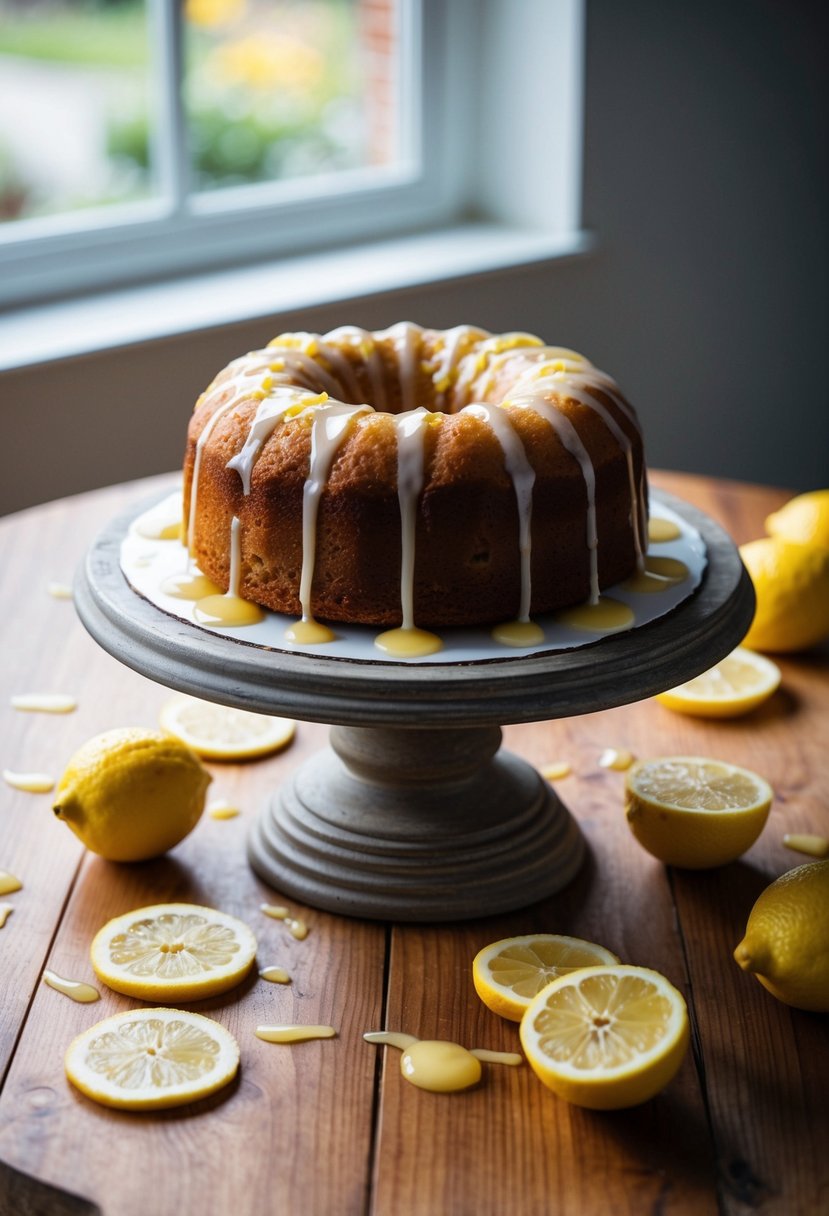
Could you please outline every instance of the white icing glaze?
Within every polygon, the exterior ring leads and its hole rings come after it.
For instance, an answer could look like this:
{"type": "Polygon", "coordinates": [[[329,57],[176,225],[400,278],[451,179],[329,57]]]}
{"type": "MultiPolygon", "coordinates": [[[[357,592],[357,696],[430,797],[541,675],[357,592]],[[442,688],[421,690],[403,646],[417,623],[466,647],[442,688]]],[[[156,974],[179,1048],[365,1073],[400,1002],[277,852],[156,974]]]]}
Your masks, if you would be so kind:
{"type": "MultiPolygon", "coordinates": [[[[404,629],[414,629],[415,539],[418,501],[424,484],[424,436],[428,411],[416,403],[424,330],[407,321],[375,334],[354,326],[342,326],[323,336],[307,333],[280,335],[266,350],[253,352],[229,365],[230,376],[209,391],[229,394],[204,426],[196,444],[191,486],[187,546],[192,557],[202,451],[218,423],[244,398],[258,397],[261,401],[239,451],[227,462],[241,477],[244,495],[249,495],[254,465],[272,433],[291,416],[313,409],[309,468],[303,491],[303,558],[299,589],[303,621],[312,619],[311,595],[315,566],[319,504],[337,451],[356,417],[386,407],[385,366],[379,343],[393,348],[404,412],[394,417],[398,448],[398,493],[401,521],[401,606],[404,629]],[[351,362],[341,349],[344,344],[356,348],[368,376],[375,405],[359,404],[360,383],[351,362]]],[[[590,602],[595,604],[599,597],[594,465],[572,421],[552,404],[555,398],[569,398],[594,411],[617,442],[626,459],[637,566],[643,569],[647,517],[644,467],[637,487],[631,439],[596,392],[603,393],[638,431],[637,419],[612,379],[572,349],[544,346],[539,338],[523,333],[495,335],[465,324],[440,335],[431,363],[422,365],[432,378],[438,406],[444,406],[451,393],[452,410],[470,413],[490,425],[504,453],[505,468],[513,484],[518,511],[521,580],[519,622],[528,622],[531,605],[531,527],[535,474],[504,405],[533,410],[551,424],[564,448],[577,460],[587,489],[586,538],[590,570],[590,602]],[[468,400],[473,392],[480,398],[493,391],[499,375],[510,381],[509,362],[518,356],[516,374],[505,401],[468,400]]],[[[241,563],[240,523],[234,516],[230,540],[230,594],[238,594],[241,563]]]]}
{"type": "Polygon", "coordinates": [[[401,520],[401,593],[402,627],[405,631],[414,628],[414,579],[417,506],[424,479],[424,428],[429,415],[425,408],[421,408],[399,415],[394,419],[397,436],[397,470],[398,492],[401,520]]]}
{"type": "Polygon", "coordinates": [[[231,520],[230,541],[230,557],[229,580],[227,595],[239,598],[241,574],[241,526],[239,518],[235,516],[231,520]]]}
{"type": "Polygon", "coordinates": [[[586,542],[589,554],[590,604],[597,604],[599,599],[598,558],[598,538],[596,520],[595,489],[595,472],[591,458],[571,421],[550,403],[540,398],[536,392],[525,397],[510,397],[510,404],[523,408],[532,409],[546,420],[555,431],[562,445],[578,462],[585,484],[587,499],[586,522],[586,542]]]}
{"type": "Polygon", "coordinates": [[[316,557],[316,528],[320,498],[325,487],[333,460],[353,420],[361,414],[372,411],[368,405],[351,405],[340,402],[334,402],[317,407],[313,421],[309,469],[303,490],[303,513],[302,517],[303,553],[299,595],[303,622],[312,619],[311,596],[316,557]]]}
{"type": "Polygon", "coordinates": [[[520,582],[520,605],[517,619],[523,623],[528,622],[531,602],[531,546],[532,492],[535,479],[535,473],[527,458],[521,439],[514,429],[506,409],[482,403],[475,403],[466,407],[462,412],[482,419],[490,425],[504,453],[506,471],[512,480],[517,504],[519,524],[520,582]]]}

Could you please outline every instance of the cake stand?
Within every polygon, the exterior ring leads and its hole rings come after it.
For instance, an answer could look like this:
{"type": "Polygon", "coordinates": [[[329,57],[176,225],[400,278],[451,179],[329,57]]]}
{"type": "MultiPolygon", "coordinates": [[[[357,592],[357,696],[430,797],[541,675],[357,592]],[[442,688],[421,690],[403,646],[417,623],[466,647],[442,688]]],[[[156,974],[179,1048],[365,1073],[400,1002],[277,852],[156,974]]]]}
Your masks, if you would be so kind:
{"type": "Polygon", "coordinates": [[[507,911],[553,894],[574,878],[586,851],[579,827],[555,792],[530,765],[500,747],[501,725],[579,715],[640,700],[686,680],[713,665],[737,645],[748,630],[754,607],[753,589],[730,537],[702,512],[662,492],[657,496],[699,531],[707,547],[708,564],[701,586],[679,607],[647,625],[570,650],[474,663],[379,663],[263,649],[215,633],[168,614],[138,595],[124,578],[119,561],[121,543],[132,520],[150,504],[112,521],[92,546],[76,577],[75,603],[82,622],[99,644],[120,661],[163,685],[230,706],[331,724],[330,748],[314,756],[269,797],[249,837],[249,859],[256,873],[279,891],[312,906],[356,916],[413,921],[455,920],[507,911]]]}

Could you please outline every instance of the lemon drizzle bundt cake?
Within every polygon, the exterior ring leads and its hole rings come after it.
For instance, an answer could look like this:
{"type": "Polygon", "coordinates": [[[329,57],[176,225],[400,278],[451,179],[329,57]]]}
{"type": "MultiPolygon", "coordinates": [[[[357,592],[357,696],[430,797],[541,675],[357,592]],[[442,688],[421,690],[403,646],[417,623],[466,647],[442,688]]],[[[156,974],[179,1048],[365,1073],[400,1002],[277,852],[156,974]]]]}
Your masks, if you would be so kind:
{"type": "MultiPolygon", "coordinates": [[[[531,334],[493,335],[467,324],[442,332],[403,322],[379,333],[346,326],[324,335],[289,333],[229,364],[199,399],[190,425],[185,463],[184,516],[189,557],[218,589],[279,612],[299,615],[306,628],[303,640],[314,641],[316,619],[420,629],[515,621],[514,644],[531,642],[530,615],[599,599],[600,590],[642,569],[647,532],[647,486],[641,435],[634,412],[612,379],[573,351],[545,345],[531,334]]],[[[316,639],[334,636],[323,627],[316,639]]]]}

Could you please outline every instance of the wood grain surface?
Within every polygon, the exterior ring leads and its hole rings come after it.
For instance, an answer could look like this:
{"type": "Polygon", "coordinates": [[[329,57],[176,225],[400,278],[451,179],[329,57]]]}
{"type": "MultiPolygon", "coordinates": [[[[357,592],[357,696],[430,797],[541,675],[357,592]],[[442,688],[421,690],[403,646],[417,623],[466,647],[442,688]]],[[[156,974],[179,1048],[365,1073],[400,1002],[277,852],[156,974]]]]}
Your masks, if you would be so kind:
{"type": "MultiPolygon", "coordinates": [[[[579,821],[590,847],[588,863],[566,891],[524,911],[460,925],[383,925],[298,908],[312,930],[302,943],[257,909],[275,895],[256,880],[245,861],[244,839],[265,795],[326,741],[326,727],[302,722],[294,745],[280,756],[248,765],[214,765],[211,795],[235,801],[243,813],[231,821],[203,820],[193,834],[161,861],[126,867],[91,858],[51,812],[49,797],[0,788],[0,866],[24,881],[0,940],[0,1214],[148,1216],[368,1213],[372,1216],[533,1216],[551,1213],[808,1213],[829,1211],[829,1050],[826,1018],[781,1006],[730,959],[754,899],[767,882],[802,860],[781,846],[784,831],[829,832],[829,656],[826,649],[782,660],[783,688],[747,719],[717,724],[680,717],[649,701],[575,718],[506,727],[505,745],[535,765],[566,759],[574,772],[555,787],[579,821]],[[471,987],[470,962],[477,949],[493,939],[537,929],[599,940],[626,960],[660,969],[687,995],[693,1023],[693,1047],[678,1077],[660,1096],[636,1110],[601,1115],[568,1107],[543,1088],[527,1068],[485,1065],[482,1085],[464,1095],[430,1095],[405,1083],[397,1050],[366,1045],[361,1033],[384,1026],[479,1047],[515,1050],[518,1029],[483,1008],[471,987]],[[104,989],[97,1005],[76,1005],[39,982],[44,966],[77,979],[93,980],[87,953],[92,935],[109,916],[168,898],[210,903],[243,917],[258,933],[258,964],[281,963],[294,975],[289,988],[250,979],[241,989],[195,1007],[227,1025],[242,1045],[242,1072],[228,1093],[161,1115],[129,1115],[100,1108],[70,1088],[63,1075],[62,1056],[73,1035],[108,1014],[137,1004],[104,989]],[[667,870],[642,851],[628,832],[621,809],[622,774],[598,768],[606,746],[625,746],[637,755],[703,753],[752,767],[770,779],[777,795],[761,841],[737,863],[704,874],[667,870]],[[251,1033],[258,1022],[331,1022],[338,1037],[289,1047],[262,1043],[251,1033]]],[[[104,522],[160,485],[150,480],[65,500],[0,521],[3,620],[1,768],[61,772],[73,750],[90,735],[115,725],[154,725],[168,691],[121,666],[90,641],[68,604],[46,594],[49,580],[71,581],[74,566],[104,522]],[[7,704],[11,694],[40,690],[76,695],[79,709],[66,716],[18,713],[7,704]]],[[[784,492],[665,473],[653,481],[711,514],[740,542],[761,533],[764,516],[786,499],[784,492]]]]}

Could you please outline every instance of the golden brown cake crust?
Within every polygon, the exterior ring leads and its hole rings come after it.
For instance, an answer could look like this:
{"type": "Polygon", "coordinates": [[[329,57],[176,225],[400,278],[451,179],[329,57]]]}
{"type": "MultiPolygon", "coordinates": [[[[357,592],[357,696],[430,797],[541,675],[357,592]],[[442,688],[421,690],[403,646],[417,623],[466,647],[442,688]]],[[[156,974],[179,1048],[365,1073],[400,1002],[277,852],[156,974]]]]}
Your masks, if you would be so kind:
{"type": "MultiPolygon", "coordinates": [[[[417,504],[414,538],[414,617],[418,626],[434,627],[506,621],[517,617],[521,592],[518,498],[501,439],[487,420],[468,407],[475,402],[499,404],[533,471],[530,567],[533,615],[587,600],[591,592],[590,550],[587,541],[588,488],[582,460],[573,455],[546,416],[523,398],[538,391],[542,407],[553,407],[569,424],[594,470],[598,584],[604,589],[633,573],[643,541],[645,468],[641,439],[635,416],[613,383],[583,360],[574,370],[545,372],[557,360],[539,343],[482,354],[478,337],[456,361],[448,388],[439,361],[450,340],[438,331],[417,331],[415,363],[406,381],[395,329],[371,337],[376,378],[378,347],[383,366],[383,407],[349,417],[318,499],[310,612],[319,619],[391,626],[401,624],[401,509],[398,493],[398,415],[421,405],[430,411],[422,429],[423,474],[417,504]]],[[[279,612],[300,615],[300,578],[304,560],[303,499],[309,473],[314,422],[326,402],[302,408],[278,422],[265,439],[251,468],[248,493],[238,470],[227,466],[243,449],[262,403],[273,389],[260,387],[263,367],[285,360],[288,369],[273,374],[278,389],[288,378],[299,404],[320,390],[306,359],[337,377],[341,402],[373,401],[372,363],[355,340],[315,340],[347,361],[353,376],[317,351],[308,335],[300,335],[309,354],[293,362],[287,343],[239,359],[220,375],[197,406],[190,424],[184,470],[185,519],[193,556],[201,570],[224,590],[229,586],[231,520],[240,520],[241,560],[239,595],[279,612]],[[200,448],[195,517],[190,519],[197,442],[203,431],[209,436],[200,448]]]]}

